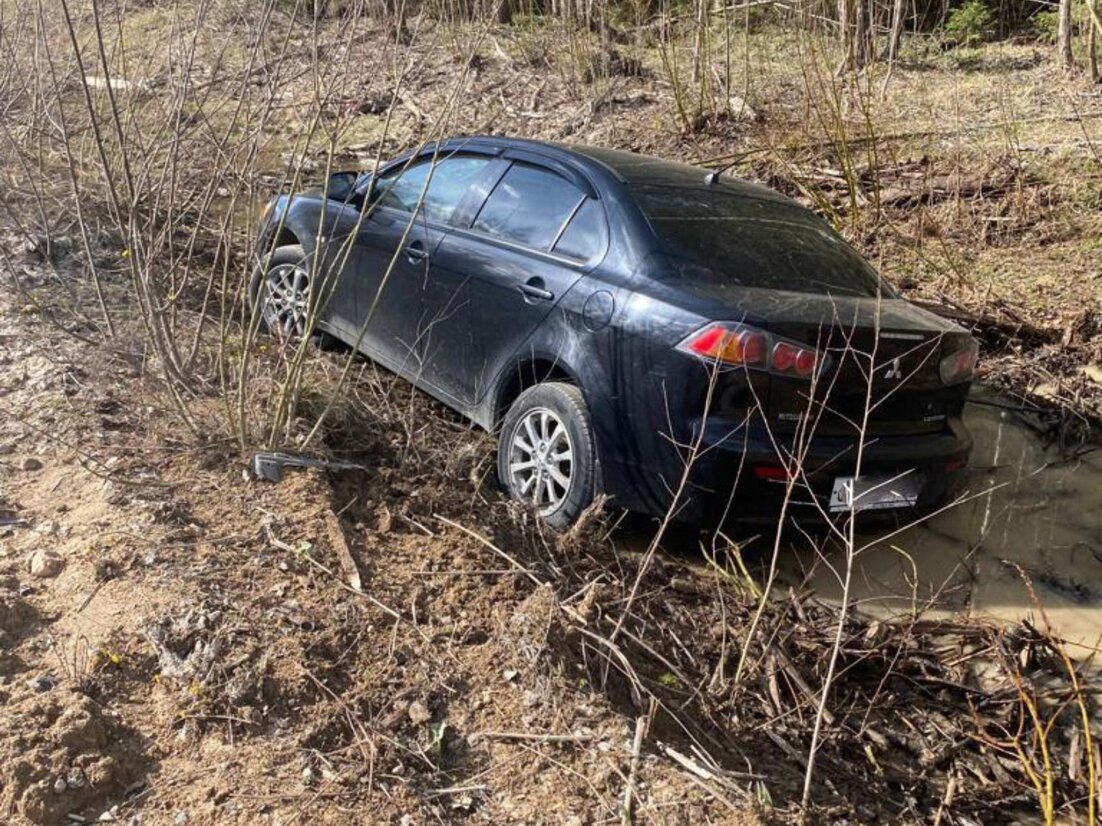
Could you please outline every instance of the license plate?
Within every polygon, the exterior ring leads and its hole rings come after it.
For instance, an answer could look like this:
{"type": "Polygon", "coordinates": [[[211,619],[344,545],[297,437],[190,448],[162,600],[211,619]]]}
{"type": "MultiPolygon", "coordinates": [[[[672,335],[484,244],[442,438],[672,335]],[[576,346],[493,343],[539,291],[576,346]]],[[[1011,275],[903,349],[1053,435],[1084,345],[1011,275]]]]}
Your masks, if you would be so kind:
{"type": "Polygon", "coordinates": [[[839,477],[835,479],[828,509],[833,512],[877,510],[912,506],[917,502],[922,480],[917,473],[859,477],[839,477]]]}

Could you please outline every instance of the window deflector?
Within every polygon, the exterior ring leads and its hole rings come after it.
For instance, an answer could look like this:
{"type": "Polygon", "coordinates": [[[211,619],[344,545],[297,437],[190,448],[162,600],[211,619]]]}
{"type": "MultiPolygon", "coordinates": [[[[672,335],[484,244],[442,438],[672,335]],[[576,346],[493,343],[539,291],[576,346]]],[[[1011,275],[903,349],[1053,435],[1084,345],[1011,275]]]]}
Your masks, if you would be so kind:
{"type": "Polygon", "coordinates": [[[581,208],[585,204],[587,197],[583,195],[575,205],[566,218],[553,238],[547,251],[552,252],[570,224],[581,208]]]}

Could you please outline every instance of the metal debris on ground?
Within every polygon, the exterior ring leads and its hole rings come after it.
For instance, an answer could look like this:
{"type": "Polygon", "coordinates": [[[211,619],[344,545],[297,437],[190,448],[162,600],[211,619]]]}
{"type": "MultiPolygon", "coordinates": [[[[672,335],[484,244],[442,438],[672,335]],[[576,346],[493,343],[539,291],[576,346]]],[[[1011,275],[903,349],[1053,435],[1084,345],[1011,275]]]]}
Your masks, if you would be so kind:
{"type": "Polygon", "coordinates": [[[366,470],[365,466],[355,463],[334,461],[284,452],[258,452],[253,456],[252,469],[254,476],[274,482],[282,481],[283,469],[288,466],[310,468],[319,468],[327,470],[366,470]]]}

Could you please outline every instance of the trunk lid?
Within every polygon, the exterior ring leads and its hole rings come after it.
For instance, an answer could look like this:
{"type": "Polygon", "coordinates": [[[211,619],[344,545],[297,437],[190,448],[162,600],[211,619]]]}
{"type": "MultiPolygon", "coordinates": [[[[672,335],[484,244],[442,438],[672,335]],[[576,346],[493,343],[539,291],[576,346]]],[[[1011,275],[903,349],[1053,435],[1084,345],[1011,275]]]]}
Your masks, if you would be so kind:
{"type": "Polygon", "coordinates": [[[748,322],[780,337],[807,345],[830,355],[832,365],[813,387],[807,380],[771,375],[766,415],[777,432],[792,433],[809,410],[816,422],[814,432],[820,435],[857,435],[868,405],[868,435],[915,434],[943,431],[948,417],[960,414],[960,389],[942,385],[939,369],[942,358],[962,346],[969,335],[953,323],[897,298],[837,297],[798,293],[755,290],[734,303],[748,322]]]}

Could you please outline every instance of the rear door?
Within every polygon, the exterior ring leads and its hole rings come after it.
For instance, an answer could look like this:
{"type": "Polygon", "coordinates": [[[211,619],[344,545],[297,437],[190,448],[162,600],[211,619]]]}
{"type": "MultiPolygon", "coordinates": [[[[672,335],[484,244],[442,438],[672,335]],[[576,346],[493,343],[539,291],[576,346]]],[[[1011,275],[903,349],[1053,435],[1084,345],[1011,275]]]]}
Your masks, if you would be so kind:
{"type": "Polygon", "coordinates": [[[607,229],[604,211],[591,186],[574,171],[528,152],[507,152],[502,172],[480,208],[472,212],[468,226],[454,228],[436,250],[431,286],[426,292],[424,381],[466,406],[478,403],[494,379],[583,273],[600,259],[607,245],[607,229]]]}
{"type": "Polygon", "coordinates": [[[358,232],[354,251],[355,299],[358,326],[362,331],[361,348],[403,374],[415,378],[420,374],[423,345],[423,297],[431,276],[435,251],[472,186],[485,172],[493,160],[492,155],[475,152],[428,154],[383,173],[374,183],[372,202],[358,232]]]}

